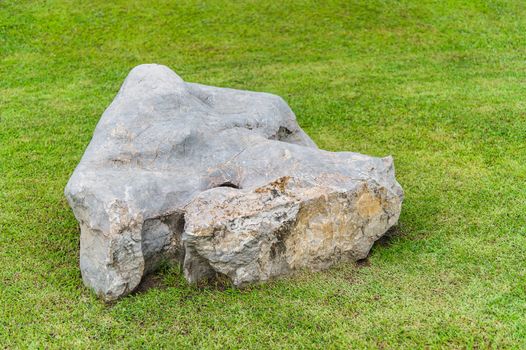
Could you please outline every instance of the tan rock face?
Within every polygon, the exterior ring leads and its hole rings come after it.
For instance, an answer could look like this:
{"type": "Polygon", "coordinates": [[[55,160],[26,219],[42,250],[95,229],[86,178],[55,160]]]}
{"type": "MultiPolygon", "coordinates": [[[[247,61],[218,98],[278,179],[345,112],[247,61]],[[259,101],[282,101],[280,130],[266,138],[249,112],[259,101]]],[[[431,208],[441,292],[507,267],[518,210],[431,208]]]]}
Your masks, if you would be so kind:
{"type": "Polygon", "coordinates": [[[183,237],[186,252],[184,268],[185,274],[190,281],[197,282],[211,278],[218,274],[225,275],[237,285],[266,280],[273,277],[289,274],[294,271],[305,268],[313,270],[325,269],[338,262],[365,258],[373,244],[390,227],[397,221],[402,199],[378,187],[362,184],[349,190],[325,186],[307,186],[291,177],[282,177],[263,187],[245,191],[228,188],[217,188],[202,194],[186,207],[186,224],[183,237]],[[196,261],[202,263],[199,269],[195,268],[196,261]]]}

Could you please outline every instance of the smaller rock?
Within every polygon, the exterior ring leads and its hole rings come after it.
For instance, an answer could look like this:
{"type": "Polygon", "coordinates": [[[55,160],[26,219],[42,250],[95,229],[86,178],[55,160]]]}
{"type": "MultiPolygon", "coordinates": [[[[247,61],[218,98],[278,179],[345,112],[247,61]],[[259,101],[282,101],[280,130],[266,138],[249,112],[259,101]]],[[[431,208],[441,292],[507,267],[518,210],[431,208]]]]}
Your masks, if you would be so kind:
{"type": "Polygon", "coordinates": [[[400,199],[377,185],[361,184],[349,189],[307,183],[285,176],[265,186],[250,190],[239,190],[227,187],[220,187],[201,193],[186,208],[186,224],[182,240],[185,248],[184,271],[186,279],[194,283],[215,278],[218,274],[227,276],[235,285],[240,286],[253,282],[263,281],[304,268],[315,270],[324,269],[342,260],[357,260],[365,258],[374,242],[391,226],[397,221],[400,209],[400,199]]]}

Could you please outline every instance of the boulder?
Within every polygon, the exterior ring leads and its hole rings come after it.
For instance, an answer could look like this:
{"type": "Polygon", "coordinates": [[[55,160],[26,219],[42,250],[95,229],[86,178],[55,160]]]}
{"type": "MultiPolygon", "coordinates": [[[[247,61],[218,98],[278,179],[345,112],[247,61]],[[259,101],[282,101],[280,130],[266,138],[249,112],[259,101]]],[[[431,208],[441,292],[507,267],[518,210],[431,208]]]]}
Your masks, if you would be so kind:
{"type": "Polygon", "coordinates": [[[377,158],[350,152],[329,152],[318,149],[313,141],[300,128],[293,113],[283,99],[271,94],[213,87],[185,82],[166,66],[150,64],[137,66],[129,74],[116,97],[101,117],[92,139],[66,187],[65,194],[81,227],[80,250],[80,266],[84,283],[106,300],[114,300],[133,291],[145,275],[155,270],[164,259],[180,263],[188,282],[205,283],[220,277],[229,279],[236,286],[263,281],[302,269],[321,270],[341,261],[353,261],[366,257],[374,242],[396,223],[400,214],[403,192],[395,177],[392,157],[377,158]]]}

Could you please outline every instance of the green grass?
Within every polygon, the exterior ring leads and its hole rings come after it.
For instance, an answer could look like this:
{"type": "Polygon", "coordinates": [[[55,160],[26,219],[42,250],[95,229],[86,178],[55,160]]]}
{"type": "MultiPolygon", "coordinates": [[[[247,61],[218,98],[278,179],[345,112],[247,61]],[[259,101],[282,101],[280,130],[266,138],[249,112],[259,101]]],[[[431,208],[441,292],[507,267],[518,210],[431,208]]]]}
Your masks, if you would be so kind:
{"type": "Polygon", "coordinates": [[[50,1],[0,0],[0,347],[11,348],[374,348],[526,348],[526,3],[522,1],[470,0],[395,0],[194,2],[184,1],[50,1]],[[199,290],[187,285],[176,269],[166,268],[157,278],[157,287],[128,297],[112,305],[105,305],[83,286],[78,265],[79,229],[63,195],[63,188],[86,147],[99,118],[132,66],[152,62],[168,65],[188,81],[275,93],[284,97],[296,113],[300,124],[322,148],[336,151],[349,150],[379,156],[394,155],[398,179],[407,194],[395,236],[374,247],[366,265],[344,264],[322,273],[307,273],[244,290],[199,290]]]}

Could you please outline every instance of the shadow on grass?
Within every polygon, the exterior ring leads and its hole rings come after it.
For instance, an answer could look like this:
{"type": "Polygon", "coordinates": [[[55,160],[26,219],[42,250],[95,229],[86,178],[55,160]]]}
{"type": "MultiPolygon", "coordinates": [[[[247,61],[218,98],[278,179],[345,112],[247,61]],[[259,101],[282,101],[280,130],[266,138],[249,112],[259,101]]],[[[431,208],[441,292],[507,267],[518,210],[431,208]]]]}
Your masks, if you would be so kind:
{"type": "MultiPolygon", "coordinates": [[[[132,296],[137,296],[145,293],[153,289],[162,290],[170,288],[177,288],[185,292],[183,299],[188,300],[199,293],[205,291],[219,293],[234,289],[239,292],[247,293],[267,287],[271,287],[273,283],[281,281],[288,280],[293,284],[296,279],[299,283],[306,275],[313,275],[306,270],[298,271],[290,276],[284,276],[272,279],[268,281],[254,284],[240,288],[234,286],[229,279],[225,276],[220,275],[215,278],[202,282],[196,285],[189,284],[184,278],[181,268],[176,263],[164,262],[160,269],[145,276],[136,290],[129,294],[132,296]]],[[[403,237],[404,235],[401,225],[398,224],[387,231],[381,238],[376,241],[367,257],[354,262],[353,276],[357,271],[356,269],[367,268],[371,266],[371,262],[370,257],[374,251],[386,249],[393,245],[397,238],[403,237]]],[[[337,264],[325,271],[317,272],[313,274],[322,273],[329,274],[336,273],[342,266],[353,267],[352,261],[347,263],[337,264]]]]}

